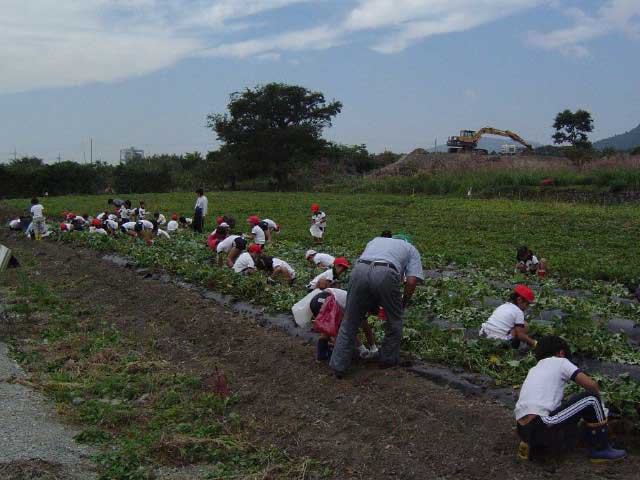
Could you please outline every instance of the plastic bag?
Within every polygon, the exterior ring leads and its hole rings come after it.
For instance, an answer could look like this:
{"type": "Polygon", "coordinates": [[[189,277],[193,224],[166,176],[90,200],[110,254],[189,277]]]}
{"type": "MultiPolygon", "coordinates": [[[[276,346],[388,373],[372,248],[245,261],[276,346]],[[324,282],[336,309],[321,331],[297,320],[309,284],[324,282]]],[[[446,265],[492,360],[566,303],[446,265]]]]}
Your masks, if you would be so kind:
{"type": "Polygon", "coordinates": [[[310,306],[311,301],[320,291],[319,289],[315,289],[302,299],[294,305],[291,310],[295,321],[298,326],[302,328],[310,323],[312,319],[313,315],[310,306]]]}
{"type": "Polygon", "coordinates": [[[314,322],[314,330],[315,332],[327,335],[331,337],[336,337],[338,333],[343,317],[344,313],[336,301],[335,297],[331,294],[325,301],[314,322]]]}

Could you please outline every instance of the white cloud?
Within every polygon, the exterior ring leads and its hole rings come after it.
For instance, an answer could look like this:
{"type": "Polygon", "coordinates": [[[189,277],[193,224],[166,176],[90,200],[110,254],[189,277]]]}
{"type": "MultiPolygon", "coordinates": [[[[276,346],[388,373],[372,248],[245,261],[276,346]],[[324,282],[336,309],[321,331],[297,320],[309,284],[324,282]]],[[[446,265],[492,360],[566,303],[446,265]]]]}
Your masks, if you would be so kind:
{"type": "Polygon", "coordinates": [[[346,21],[347,28],[355,31],[362,30],[381,29],[392,32],[384,35],[381,40],[372,48],[381,53],[394,53],[403,50],[420,40],[436,35],[465,31],[497,20],[504,17],[541,4],[544,0],[359,0],[359,6],[351,11],[346,21]]]}
{"type": "Polygon", "coordinates": [[[548,50],[557,51],[568,56],[585,57],[589,56],[588,42],[597,38],[616,33],[620,33],[637,38],[640,34],[640,0],[608,0],[593,14],[589,14],[578,8],[565,9],[564,14],[573,22],[572,26],[544,33],[536,32],[530,32],[527,39],[531,45],[548,50]]]}
{"type": "Polygon", "coordinates": [[[0,94],[13,93],[37,88],[71,86],[97,82],[108,82],[145,74],[173,65],[180,60],[197,54],[211,45],[211,35],[220,35],[234,29],[234,22],[267,11],[311,0],[194,0],[169,2],[165,0],[87,0],[77,1],[43,0],[0,0],[0,63],[3,67],[0,76],[0,94]]]}

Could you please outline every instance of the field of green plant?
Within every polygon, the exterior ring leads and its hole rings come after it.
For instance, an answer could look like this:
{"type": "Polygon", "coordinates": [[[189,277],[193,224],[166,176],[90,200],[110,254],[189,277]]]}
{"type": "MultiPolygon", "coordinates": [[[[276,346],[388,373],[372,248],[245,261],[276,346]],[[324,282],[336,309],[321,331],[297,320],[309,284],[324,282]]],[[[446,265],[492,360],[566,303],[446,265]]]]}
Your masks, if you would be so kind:
{"type": "MultiPolygon", "coordinates": [[[[466,337],[465,330],[476,330],[515,283],[529,283],[537,290],[537,303],[528,315],[534,333],[554,332],[567,338],[577,355],[622,366],[640,365],[640,353],[630,345],[626,336],[606,328],[612,317],[640,322],[640,304],[626,300],[640,278],[640,258],[633,248],[640,232],[639,205],[604,207],[600,206],[364,194],[356,195],[237,193],[213,193],[209,195],[208,227],[212,229],[216,215],[233,214],[238,221],[238,229],[246,230],[245,218],[251,214],[271,218],[283,226],[276,243],[266,253],[285,259],[295,268],[299,276],[295,286],[268,285],[261,274],[248,279],[210,265],[211,254],[204,244],[205,236],[184,232],[167,241],[157,241],[151,246],[80,234],[58,235],[49,241],[73,242],[101,251],[113,251],[131,258],[140,266],[156,267],[194,283],[262,305],[276,311],[286,311],[305,294],[304,286],[313,273],[303,258],[309,245],[309,204],[317,201],[328,215],[326,242],[322,250],[355,261],[366,242],[385,229],[409,234],[422,254],[424,266],[431,274],[415,295],[407,314],[404,335],[404,348],[423,358],[489,375],[499,385],[518,385],[534,362],[533,357],[498,348],[493,342],[466,337]],[[516,246],[525,244],[550,261],[550,276],[539,283],[512,273],[516,246]]],[[[614,377],[598,376],[611,409],[633,415],[640,400],[640,384],[626,374],[614,377]]],[[[106,205],[107,196],[50,198],[42,202],[52,218],[64,210],[95,215],[106,205]]],[[[194,204],[191,194],[144,195],[148,210],[189,215],[194,204]]],[[[29,207],[27,200],[13,200],[0,203],[3,210],[29,207]]],[[[382,334],[380,325],[376,323],[377,334],[382,334]]]]}

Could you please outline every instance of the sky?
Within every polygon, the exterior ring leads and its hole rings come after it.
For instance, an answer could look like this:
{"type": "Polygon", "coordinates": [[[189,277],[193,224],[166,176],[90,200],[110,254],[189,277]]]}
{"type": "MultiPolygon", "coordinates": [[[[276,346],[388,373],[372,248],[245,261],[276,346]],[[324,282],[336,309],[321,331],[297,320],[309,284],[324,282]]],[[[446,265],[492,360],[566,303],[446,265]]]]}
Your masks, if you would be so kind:
{"type": "Polygon", "coordinates": [[[219,145],[213,132],[205,127],[207,114],[225,112],[231,93],[275,81],[305,86],[345,105],[324,137],[343,144],[364,144],[373,152],[405,152],[444,143],[447,136],[487,126],[513,130],[529,141],[550,144],[554,115],[565,108],[590,110],[595,121],[594,140],[629,130],[640,123],[640,0],[114,0],[0,0],[0,162],[31,154],[51,162],[61,160],[118,162],[120,149],[135,146],[148,154],[214,151],[219,145]]]}

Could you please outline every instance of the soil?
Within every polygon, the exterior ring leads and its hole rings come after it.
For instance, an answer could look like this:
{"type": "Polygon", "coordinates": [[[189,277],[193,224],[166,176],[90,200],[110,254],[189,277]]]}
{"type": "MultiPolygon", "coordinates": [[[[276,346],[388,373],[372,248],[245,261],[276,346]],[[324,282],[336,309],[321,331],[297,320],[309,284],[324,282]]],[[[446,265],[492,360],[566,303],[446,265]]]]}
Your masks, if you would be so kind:
{"type": "MultiPolygon", "coordinates": [[[[314,347],[277,329],[260,327],[252,318],[244,317],[191,291],[149,279],[100,259],[99,253],[46,241],[32,242],[2,231],[0,241],[13,249],[17,257],[26,252],[35,256],[39,273],[63,289],[63,296],[90,305],[100,305],[100,316],[117,324],[123,331],[145,343],[152,339],[165,358],[177,368],[204,376],[211,376],[217,367],[227,375],[232,392],[238,396],[236,410],[255,433],[255,443],[265,446],[274,445],[296,458],[307,456],[329,465],[338,479],[541,479],[550,477],[627,479],[640,477],[640,458],[634,454],[638,447],[637,438],[626,436],[615,439],[616,445],[627,447],[631,454],[628,459],[605,467],[595,467],[589,463],[584,450],[577,450],[560,458],[548,459],[544,464],[517,461],[515,455],[518,442],[511,411],[485,397],[464,396],[461,392],[431,382],[400,367],[380,371],[375,365],[357,364],[343,380],[333,379],[327,366],[314,362],[314,347]]],[[[5,276],[7,282],[16,282],[16,275],[8,272],[5,276]]]]}

